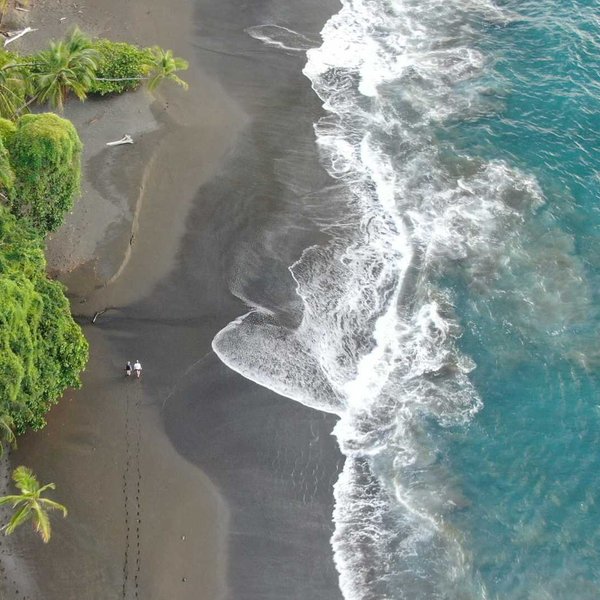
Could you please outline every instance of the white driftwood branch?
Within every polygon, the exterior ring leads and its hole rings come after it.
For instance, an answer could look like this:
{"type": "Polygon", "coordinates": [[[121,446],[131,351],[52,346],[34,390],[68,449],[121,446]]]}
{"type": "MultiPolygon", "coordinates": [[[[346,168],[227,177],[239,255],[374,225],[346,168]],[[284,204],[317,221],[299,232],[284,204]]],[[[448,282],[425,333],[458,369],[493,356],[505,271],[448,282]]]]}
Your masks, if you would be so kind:
{"type": "Polygon", "coordinates": [[[106,143],[107,146],[115,146],[125,144],[133,144],[133,140],[129,134],[125,134],[120,140],[115,141],[106,143]]]}
{"type": "Polygon", "coordinates": [[[39,30],[34,28],[28,27],[24,29],[16,32],[9,32],[9,38],[4,42],[4,46],[5,46],[28,33],[33,32],[39,30]]]}

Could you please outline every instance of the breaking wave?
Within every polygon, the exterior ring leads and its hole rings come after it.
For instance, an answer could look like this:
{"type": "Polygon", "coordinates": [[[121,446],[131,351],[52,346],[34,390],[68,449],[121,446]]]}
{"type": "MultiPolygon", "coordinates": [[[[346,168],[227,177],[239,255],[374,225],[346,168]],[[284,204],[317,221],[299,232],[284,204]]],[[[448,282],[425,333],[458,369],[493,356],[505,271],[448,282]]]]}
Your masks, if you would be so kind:
{"type": "MultiPolygon", "coordinates": [[[[491,66],[479,43],[484,27],[509,26],[519,18],[484,0],[343,0],[341,11],[329,20],[322,32],[323,45],[308,50],[305,71],[327,114],[314,125],[321,160],[332,177],[345,185],[350,225],[335,233],[328,245],[309,247],[290,268],[304,307],[300,325],[293,329],[280,325],[272,312],[257,308],[224,328],[214,339],[213,349],[228,366],[260,384],[304,404],[339,416],[335,434],[347,461],[335,489],[335,532],[332,543],[345,599],[484,599],[488,592],[473,566],[462,533],[449,525],[446,516],[468,503],[443,464],[430,429],[468,423],[483,405],[469,377],[476,363],[458,348],[461,331],[452,288],[443,282],[450,275],[482,297],[502,297],[519,317],[514,326],[530,339],[557,324],[553,343],[560,347],[565,310],[584,312],[590,300],[578,262],[572,256],[572,239],[555,228],[549,237],[542,234],[549,225],[539,215],[546,201],[535,177],[501,160],[485,160],[462,153],[438,132],[454,123],[496,113],[503,105],[482,77],[491,66]],[[551,302],[555,295],[570,295],[571,302],[551,302]]],[[[301,50],[301,44],[288,42],[289,32],[281,28],[266,43],[301,50]]],[[[274,26],[260,26],[248,33],[264,41],[274,26]]]]}

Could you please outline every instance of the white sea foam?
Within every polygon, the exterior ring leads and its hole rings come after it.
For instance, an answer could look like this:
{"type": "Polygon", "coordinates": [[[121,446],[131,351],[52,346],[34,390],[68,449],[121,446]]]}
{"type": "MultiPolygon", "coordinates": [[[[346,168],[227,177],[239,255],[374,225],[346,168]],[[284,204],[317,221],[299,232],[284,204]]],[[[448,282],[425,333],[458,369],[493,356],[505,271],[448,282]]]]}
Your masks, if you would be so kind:
{"type": "Polygon", "coordinates": [[[245,30],[250,36],[262,42],[266,45],[285,50],[295,52],[304,52],[309,49],[317,46],[318,42],[302,34],[280,25],[272,24],[265,24],[250,27],[245,30]]]}
{"type": "MultiPolygon", "coordinates": [[[[342,0],[342,10],[323,27],[323,45],[309,50],[305,72],[328,114],[315,125],[318,146],[328,173],[348,186],[348,206],[358,225],[323,247],[309,247],[290,269],[305,308],[301,323],[294,331],[279,325],[275,317],[258,308],[217,334],[212,346],[224,362],[248,378],[307,405],[340,415],[334,432],[348,461],[336,486],[335,533],[332,542],[343,594],[347,600],[378,598],[482,600],[487,592],[472,568],[460,535],[445,524],[444,514],[467,503],[438,462],[437,449],[427,434],[428,419],[444,426],[469,421],[482,405],[467,376],[476,364],[457,349],[460,328],[454,315],[452,295],[436,283],[438,276],[455,268],[484,294],[505,277],[508,290],[512,273],[522,269],[519,229],[544,205],[543,195],[535,179],[500,161],[486,162],[458,155],[436,141],[435,128],[446,121],[477,116],[496,109],[480,91],[476,80],[486,67],[486,58],[473,47],[481,20],[504,25],[515,19],[486,0],[342,0]]],[[[539,311],[535,298],[540,289],[559,286],[564,295],[581,274],[573,260],[556,285],[557,269],[544,267],[515,301],[539,311]]],[[[585,293],[580,300],[573,298],[573,313],[587,309],[585,293]]],[[[563,235],[562,264],[569,260],[568,238],[563,235]]],[[[248,33],[273,45],[257,27],[248,33]]],[[[549,250],[540,240],[540,257],[549,250]]],[[[561,311],[556,323],[566,319],[561,311]]]]}

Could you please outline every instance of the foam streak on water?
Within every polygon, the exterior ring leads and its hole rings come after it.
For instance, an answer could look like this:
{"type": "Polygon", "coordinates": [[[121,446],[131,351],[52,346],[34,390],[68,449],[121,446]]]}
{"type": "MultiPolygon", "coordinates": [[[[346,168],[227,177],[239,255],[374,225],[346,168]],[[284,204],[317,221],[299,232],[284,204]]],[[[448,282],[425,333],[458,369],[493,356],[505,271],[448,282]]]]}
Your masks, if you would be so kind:
{"type": "MultiPolygon", "coordinates": [[[[488,592],[473,567],[462,533],[448,525],[447,514],[466,504],[450,473],[444,471],[427,427],[430,422],[443,427],[469,422],[483,404],[468,379],[475,362],[456,347],[461,331],[453,306],[453,294],[441,285],[443,275],[458,264],[478,293],[485,294],[498,280],[525,269],[522,235],[545,201],[534,177],[501,160],[486,161],[457,153],[449,142],[441,143],[435,134],[442,125],[495,113],[502,106],[477,82],[488,67],[488,58],[476,49],[482,25],[504,26],[517,19],[485,0],[342,0],[343,9],[324,26],[322,47],[309,50],[305,72],[328,114],[314,126],[319,150],[328,173],[346,185],[348,207],[359,225],[336,236],[326,247],[309,247],[290,269],[305,307],[301,323],[295,331],[279,326],[274,315],[257,308],[218,333],[212,345],[224,363],[256,382],[307,405],[339,415],[335,433],[347,461],[335,489],[335,533],[332,542],[343,595],[348,599],[484,599],[488,592]]],[[[562,253],[560,283],[551,267],[538,269],[529,285],[521,285],[513,300],[518,310],[527,315],[527,327],[534,328],[545,294],[577,292],[576,311],[587,302],[579,265],[570,259],[569,239],[556,232],[552,252],[562,253]]],[[[539,256],[549,251],[540,237],[539,256]]]]}

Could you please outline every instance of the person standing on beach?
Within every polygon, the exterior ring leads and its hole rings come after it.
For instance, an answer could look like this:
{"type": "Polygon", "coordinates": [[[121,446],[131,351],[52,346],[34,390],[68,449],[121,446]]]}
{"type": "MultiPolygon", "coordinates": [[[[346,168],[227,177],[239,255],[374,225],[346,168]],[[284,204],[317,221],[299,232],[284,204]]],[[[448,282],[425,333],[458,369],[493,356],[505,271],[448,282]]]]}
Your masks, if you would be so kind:
{"type": "Polygon", "coordinates": [[[141,364],[138,359],[136,361],[133,366],[133,368],[135,372],[137,377],[139,378],[141,374],[142,368],[141,364]]]}
{"type": "Polygon", "coordinates": [[[127,361],[125,368],[125,370],[126,376],[130,376],[132,372],[132,366],[130,361],[127,361]]]}

